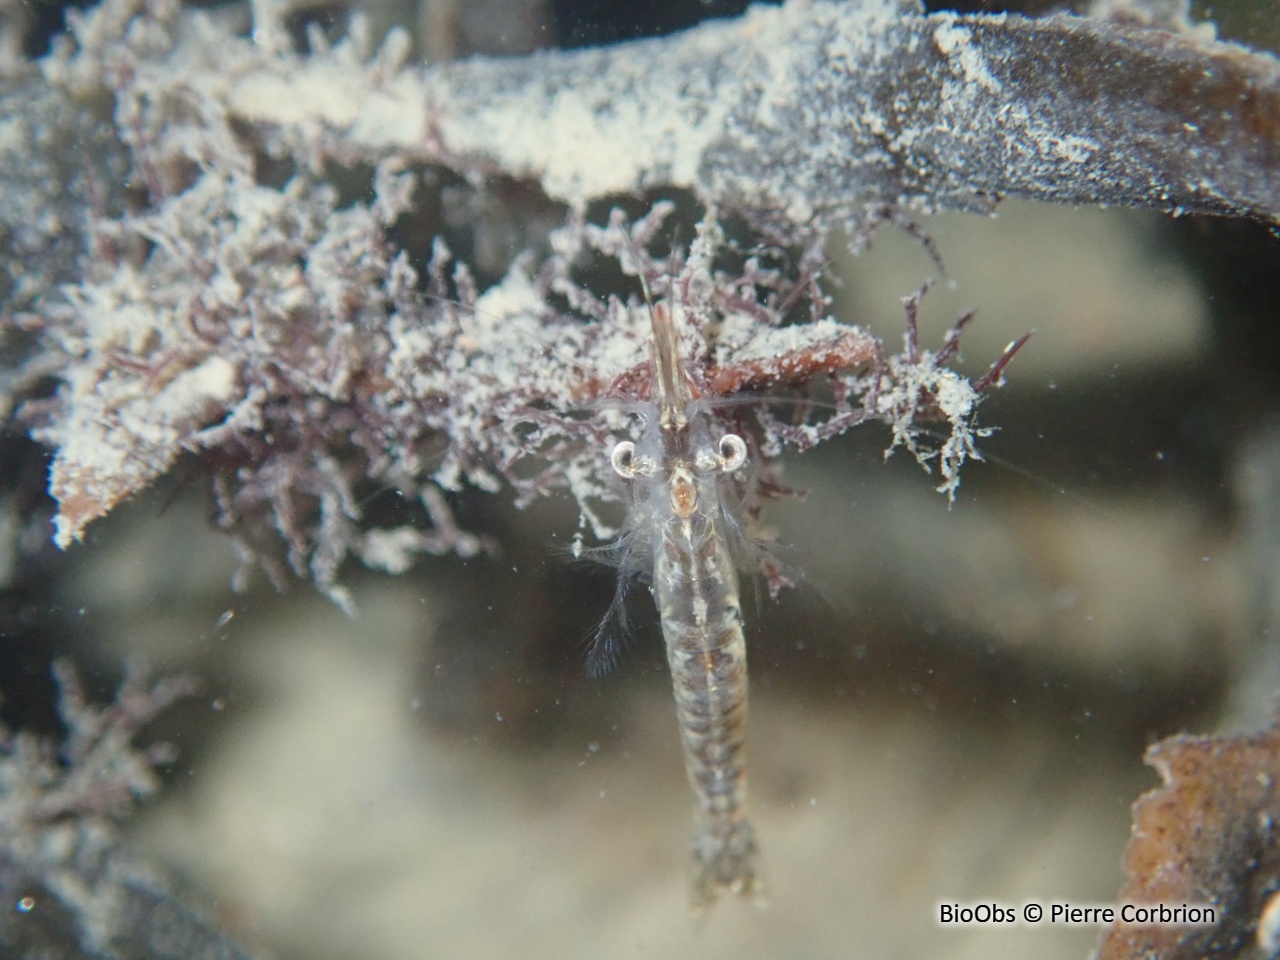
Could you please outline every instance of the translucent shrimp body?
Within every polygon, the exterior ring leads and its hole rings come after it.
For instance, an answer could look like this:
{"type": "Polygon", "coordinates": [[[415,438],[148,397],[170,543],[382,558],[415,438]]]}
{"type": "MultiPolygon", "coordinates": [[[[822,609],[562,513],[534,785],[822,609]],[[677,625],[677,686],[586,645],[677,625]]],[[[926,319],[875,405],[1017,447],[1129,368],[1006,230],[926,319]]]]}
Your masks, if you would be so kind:
{"type": "Polygon", "coordinates": [[[726,534],[729,528],[720,490],[721,478],[745,465],[748,447],[739,436],[719,430],[708,408],[696,399],[696,387],[680,358],[678,331],[670,313],[661,305],[653,307],[652,364],[656,420],[638,446],[628,441],[616,445],[611,458],[615,471],[635,483],[633,530],[653,550],[652,587],[659,611],[671,673],[687,776],[698,803],[698,824],[694,842],[694,905],[699,908],[712,904],[724,890],[759,898],[763,890],[757,875],[755,834],[745,812],[746,784],[747,661],[737,575],[726,534]]]}

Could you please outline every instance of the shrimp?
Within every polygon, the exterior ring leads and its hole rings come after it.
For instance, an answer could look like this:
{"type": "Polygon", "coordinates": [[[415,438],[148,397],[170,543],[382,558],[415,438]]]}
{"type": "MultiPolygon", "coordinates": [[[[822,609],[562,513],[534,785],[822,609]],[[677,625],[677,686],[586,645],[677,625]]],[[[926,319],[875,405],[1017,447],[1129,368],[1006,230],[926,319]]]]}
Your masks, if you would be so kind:
{"type": "MultiPolygon", "coordinates": [[[[635,540],[652,551],[652,589],[658,608],[670,668],[687,778],[697,801],[698,822],[693,845],[693,900],[696,910],[709,906],[726,890],[761,901],[765,892],[757,868],[758,852],[753,828],[746,814],[747,778],[745,750],[748,690],[747,659],[737,573],[728,538],[732,522],[721,494],[722,479],[746,466],[749,448],[741,436],[722,430],[682,354],[676,316],[666,304],[651,305],[652,406],[641,416],[645,430],[640,442],[620,441],[612,450],[611,467],[631,485],[633,512],[629,522],[635,540]]],[[[625,568],[615,607],[620,604],[626,589],[625,568]]]]}

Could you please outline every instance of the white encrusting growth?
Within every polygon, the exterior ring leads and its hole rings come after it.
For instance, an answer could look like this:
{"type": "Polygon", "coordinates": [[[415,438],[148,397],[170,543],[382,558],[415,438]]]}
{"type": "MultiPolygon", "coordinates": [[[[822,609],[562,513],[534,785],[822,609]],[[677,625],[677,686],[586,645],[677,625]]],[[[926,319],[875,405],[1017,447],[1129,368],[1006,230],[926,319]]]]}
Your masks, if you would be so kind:
{"type": "MultiPolygon", "coordinates": [[[[746,263],[737,277],[716,262],[715,210],[759,212],[779,230],[776,246],[812,246],[836,223],[863,239],[875,224],[934,207],[986,208],[999,193],[1277,215],[1280,199],[1266,148],[1221,121],[1242,83],[1264,108],[1280,88],[1275,61],[1197,37],[1152,35],[1088,19],[930,15],[883,0],[790,2],[665,38],[613,47],[419,68],[408,65],[401,34],[372,56],[361,26],[332,49],[317,35],[309,55],[239,37],[169,0],[112,0],[70,19],[72,38],[41,63],[42,96],[57,104],[112,103],[111,123],[66,113],[100,137],[54,225],[17,233],[24,276],[70,280],[36,302],[19,290],[40,349],[6,385],[55,374],[62,387],[39,411],[37,435],[55,448],[50,487],[60,503],[58,543],[71,543],[89,523],[164,474],[184,451],[210,455],[221,519],[247,560],[309,576],[330,590],[345,555],[399,570],[406,548],[465,549],[459,534],[417,540],[392,531],[368,541],[361,508],[366,484],[393,486],[415,504],[436,488],[515,486],[521,502],[555,487],[571,492],[596,536],[611,532],[600,503],[617,497],[602,450],[633,435],[625,409],[598,407],[616,393],[643,392],[647,318],[639,301],[602,300],[575,285],[576,255],[613,257],[626,274],[637,268],[614,232],[580,222],[581,210],[605,196],[653,187],[689,190],[710,211],[680,271],[682,351],[729,393],[762,391],[817,371],[839,385],[847,408],[829,420],[788,426],[761,415],[755,445],[767,456],[820,442],[869,418],[891,422],[896,442],[926,457],[916,420],[941,414],[953,434],[938,455],[945,489],[954,491],[955,467],[972,452],[973,393],[928,356],[886,357],[866,333],[811,310],[809,324],[781,314],[779,287],[799,280],[746,263]],[[452,176],[482,197],[485,180],[530,180],[572,209],[542,265],[520,250],[505,278],[482,293],[439,243],[429,266],[395,247],[397,220],[441,231],[418,201],[452,176]],[[1166,102],[1164,88],[1133,85],[1157,65],[1194,74],[1203,97],[1166,102]],[[371,202],[343,200],[326,177],[368,165],[376,170],[371,202]],[[1046,41],[1062,52],[1062,71],[1019,69],[1046,41]],[[89,185],[126,179],[139,194],[100,205],[89,185]],[[1078,96],[1082,89],[1126,93],[1113,116],[1078,96]],[[271,537],[284,541],[283,558],[264,560],[271,537]],[[285,183],[260,182],[264,160],[285,183]]],[[[0,173],[32,168],[50,146],[25,116],[2,127],[0,173]]],[[[820,257],[804,268],[815,291],[820,257]]]]}
{"type": "Polygon", "coordinates": [[[1232,148],[1209,137],[1201,127],[1220,124],[1222,105],[1248,109],[1247,100],[1263,89],[1280,96],[1280,70],[1274,60],[1191,35],[1136,34],[1102,22],[1065,16],[1032,21],[1012,15],[962,16],[946,12],[923,17],[911,1],[813,2],[754,8],[737,20],[711,22],[676,36],[604,49],[540,55],[528,61],[478,60],[428,73],[435,134],[452,155],[479,158],[539,183],[548,194],[580,208],[594,199],[660,185],[690,189],[714,203],[779,209],[795,224],[820,219],[866,229],[896,210],[989,209],[994,195],[1021,195],[1061,201],[1227,210],[1261,207],[1272,220],[1280,215],[1280,183],[1264,143],[1241,128],[1232,148]],[[1126,69],[1157,76],[1162,56],[1172,56],[1199,85],[1223,84],[1221,105],[1168,97],[1168,87],[1135,82],[1126,69]],[[1026,68],[1022,64],[1046,48],[1058,51],[1051,71],[1026,68]]]}
{"type": "Polygon", "coordinates": [[[982,459],[976,447],[976,439],[990,434],[990,428],[977,428],[974,423],[979,396],[968,379],[952,370],[935,364],[933,355],[926,351],[917,363],[906,362],[896,358],[890,361],[891,376],[884,379],[877,401],[878,410],[891,427],[893,440],[886,457],[900,446],[912,453],[921,464],[926,466],[936,458],[942,482],[936,489],[954,501],[960,482],[960,468],[968,458],[982,459]],[[926,396],[932,397],[951,431],[936,450],[921,442],[925,429],[914,414],[926,396]]]}
{"type": "MultiPolygon", "coordinates": [[[[257,129],[271,153],[294,151],[318,161],[324,152],[372,163],[394,156],[536,180],[547,195],[581,209],[594,200],[654,187],[688,189],[715,203],[784,210],[795,224],[820,219],[865,228],[893,210],[984,209],[991,194],[1032,196],[1052,200],[1280,214],[1280,189],[1265,143],[1246,131],[1221,128],[1221,113],[1238,87],[1263,98],[1280,96],[1280,70],[1274,60],[1191,33],[1169,35],[1065,16],[1036,20],[1007,16],[923,15],[911,0],[795,0],[777,7],[754,7],[737,20],[712,21],[674,36],[605,48],[466,62],[425,69],[406,68],[407,40],[395,31],[371,61],[368,36],[358,20],[348,41],[305,57],[229,36],[207,19],[193,17],[163,58],[164,29],[154,25],[135,55],[138,82],[175,92],[257,129]],[[1168,87],[1133,82],[1157,71],[1163,59],[1197,77],[1206,101],[1167,98],[1168,87]],[[1046,48],[1059,51],[1052,75],[1019,65],[1046,48]],[[1096,112],[1097,98],[1109,95],[1109,113],[1096,112]],[[1088,169],[1079,158],[1103,161],[1088,169]]],[[[92,85],[125,45],[111,35],[132,8],[130,0],[112,0],[77,23],[84,50],[78,58],[53,58],[44,67],[51,80],[80,88],[92,85]]]]}

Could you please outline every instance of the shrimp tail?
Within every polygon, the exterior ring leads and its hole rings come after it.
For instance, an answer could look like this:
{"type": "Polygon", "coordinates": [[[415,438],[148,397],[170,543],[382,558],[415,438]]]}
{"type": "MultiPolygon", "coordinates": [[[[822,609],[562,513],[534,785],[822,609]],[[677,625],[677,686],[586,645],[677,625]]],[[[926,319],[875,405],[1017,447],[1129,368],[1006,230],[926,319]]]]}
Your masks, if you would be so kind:
{"type": "Polygon", "coordinates": [[[697,914],[714,905],[722,893],[729,892],[749,900],[759,907],[767,904],[767,891],[759,870],[759,855],[753,827],[748,819],[739,816],[703,822],[695,833],[693,849],[692,907],[697,914]]]}

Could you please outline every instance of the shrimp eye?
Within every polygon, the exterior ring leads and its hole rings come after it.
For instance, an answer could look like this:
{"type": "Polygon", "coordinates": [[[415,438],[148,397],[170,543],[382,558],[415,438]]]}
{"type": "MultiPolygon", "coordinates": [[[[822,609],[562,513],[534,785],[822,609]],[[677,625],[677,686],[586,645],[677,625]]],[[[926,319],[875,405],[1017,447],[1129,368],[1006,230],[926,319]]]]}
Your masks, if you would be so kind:
{"type": "Polygon", "coordinates": [[[634,454],[635,450],[634,442],[629,441],[623,441],[616,444],[611,454],[611,464],[616,473],[624,478],[631,479],[635,474],[634,454]]]}
{"type": "Polygon", "coordinates": [[[720,469],[725,472],[732,472],[738,469],[747,461],[747,447],[745,441],[740,437],[734,434],[726,434],[719,440],[719,449],[720,469]]]}

